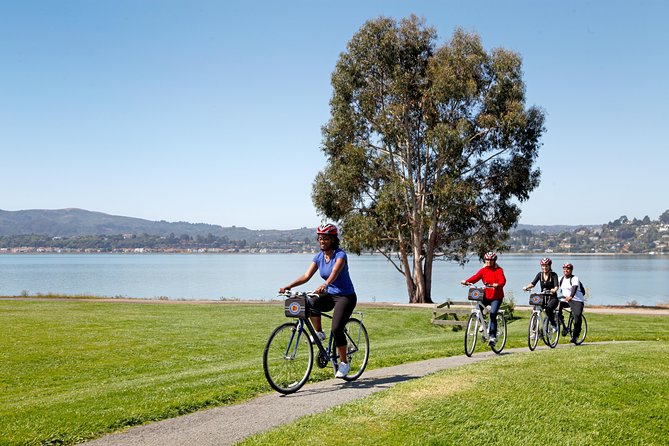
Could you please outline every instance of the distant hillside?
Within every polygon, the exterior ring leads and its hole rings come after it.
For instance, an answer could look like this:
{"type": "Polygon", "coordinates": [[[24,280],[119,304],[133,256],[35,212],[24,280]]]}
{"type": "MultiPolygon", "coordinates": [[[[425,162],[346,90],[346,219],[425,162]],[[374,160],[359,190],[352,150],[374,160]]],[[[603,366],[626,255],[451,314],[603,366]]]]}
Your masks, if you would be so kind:
{"type": "Polygon", "coordinates": [[[91,235],[144,234],[159,236],[168,236],[173,233],[176,237],[186,234],[192,237],[212,235],[219,237],[227,237],[231,240],[245,240],[250,243],[261,241],[273,241],[288,237],[292,239],[313,238],[314,229],[303,228],[294,230],[252,230],[242,227],[225,227],[202,223],[155,221],[129,217],[111,215],[99,212],[71,208],[56,210],[32,210],[10,211],[0,210],[0,236],[23,235],[35,234],[56,237],[69,237],[91,235]]]}
{"type": "Polygon", "coordinates": [[[535,225],[519,224],[514,228],[510,232],[512,233],[518,231],[526,230],[535,233],[558,234],[564,232],[570,232],[576,230],[580,228],[584,228],[593,229],[601,227],[603,225],[535,225]]]}
{"type": "MultiPolygon", "coordinates": [[[[74,237],[78,236],[132,234],[138,235],[147,234],[153,236],[168,236],[172,234],[178,237],[185,234],[192,237],[212,235],[218,237],[226,237],[230,240],[245,240],[249,243],[312,239],[315,229],[303,228],[292,230],[253,230],[243,227],[230,227],[201,223],[154,221],[131,217],[119,216],[73,208],[56,210],[31,210],[9,211],[0,210],[0,236],[25,235],[42,235],[54,237],[74,237]]],[[[529,231],[536,234],[544,233],[554,235],[583,228],[592,229],[600,228],[602,225],[530,225],[520,224],[510,231],[512,235],[519,231],[529,231]]]]}

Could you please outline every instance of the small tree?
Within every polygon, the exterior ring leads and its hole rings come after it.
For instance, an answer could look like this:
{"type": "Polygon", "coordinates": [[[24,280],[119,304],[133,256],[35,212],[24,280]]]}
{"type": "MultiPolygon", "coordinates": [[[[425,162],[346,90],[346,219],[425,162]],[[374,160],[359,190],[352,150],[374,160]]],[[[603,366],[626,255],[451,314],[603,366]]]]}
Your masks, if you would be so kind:
{"type": "Polygon", "coordinates": [[[321,214],[342,224],[347,248],[353,252],[373,250],[383,254],[405,278],[410,302],[431,302],[432,264],[436,258],[465,262],[468,251],[480,253],[502,247],[508,231],[518,220],[520,211],[514,201],[524,201],[539,182],[539,171],[534,168],[544,121],[543,113],[535,107],[526,109],[520,55],[500,48],[486,53],[478,36],[458,29],[446,45],[436,47],[436,31],[412,15],[398,22],[383,17],[367,22],[353,37],[340,57],[332,76],[331,118],[323,128],[323,148],[328,160],[326,168],[316,176],[313,188],[313,202],[321,214]]]}
{"type": "Polygon", "coordinates": [[[669,210],[667,210],[662,214],[660,215],[659,220],[661,222],[665,224],[669,224],[669,210]]]}

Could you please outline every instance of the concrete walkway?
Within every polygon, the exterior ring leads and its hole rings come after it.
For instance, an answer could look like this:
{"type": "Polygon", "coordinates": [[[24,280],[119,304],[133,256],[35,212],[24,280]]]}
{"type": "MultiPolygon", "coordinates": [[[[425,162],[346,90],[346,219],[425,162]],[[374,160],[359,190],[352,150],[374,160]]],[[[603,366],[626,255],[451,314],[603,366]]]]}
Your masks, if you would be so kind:
{"type": "MultiPolygon", "coordinates": [[[[208,446],[231,445],[257,433],[263,432],[309,414],[321,412],[332,407],[346,403],[389,388],[399,383],[418,378],[439,371],[497,357],[492,351],[474,353],[473,357],[459,356],[432,359],[385,368],[365,371],[361,378],[353,382],[332,379],[327,381],[306,385],[296,393],[286,396],[275,393],[266,394],[240,404],[206,410],[183,416],[133,428],[125,432],[108,435],[86,444],[98,446],[156,446],[189,445],[208,446]]],[[[519,352],[530,353],[527,347],[505,350],[502,355],[514,354],[519,352]]],[[[569,348],[574,346],[563,344],[558,348],[569,348]]],[[[548,348],[540,345],[536,350],[548,348]]]]}

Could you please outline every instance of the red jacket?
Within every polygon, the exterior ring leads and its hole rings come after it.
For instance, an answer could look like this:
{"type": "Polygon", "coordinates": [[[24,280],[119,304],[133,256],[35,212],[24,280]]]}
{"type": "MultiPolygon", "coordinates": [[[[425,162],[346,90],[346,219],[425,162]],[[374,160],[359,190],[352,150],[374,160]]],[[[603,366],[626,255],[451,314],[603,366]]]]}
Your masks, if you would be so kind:
{"type": "Polygon", "coordinates": [[[479,270],[476,274],[465,280],[468,282],[475,283],[482,279],[484,284],[489,284],[498,283],[498,288],[486,288],[485,291],[486,300],[502,300],[504,296],[503,287],[506,282],[503,269],[497,265],[493,268],[485,266],[479,270]]]}

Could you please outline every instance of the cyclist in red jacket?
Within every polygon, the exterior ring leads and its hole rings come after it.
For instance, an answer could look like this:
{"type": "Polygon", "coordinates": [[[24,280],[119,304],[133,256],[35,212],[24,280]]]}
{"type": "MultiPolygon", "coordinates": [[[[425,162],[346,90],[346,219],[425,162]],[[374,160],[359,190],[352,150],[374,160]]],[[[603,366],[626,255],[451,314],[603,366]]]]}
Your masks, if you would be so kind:
{"type": "Polygon", "coordinates": [[[493,252],[489,252],[484,255],[485,266],[471,277],[462,281],[462,285],[472,285],[481,279],[486,287],[485,292],[484,305],[490,305],[490,322],[489,345],[494,346],[496,342],[497,326],[497,314],[504,297],[504,293],[503,288],[506,282],[506,280],[503,269],[497,265],[497,254],[493,252]]]}

